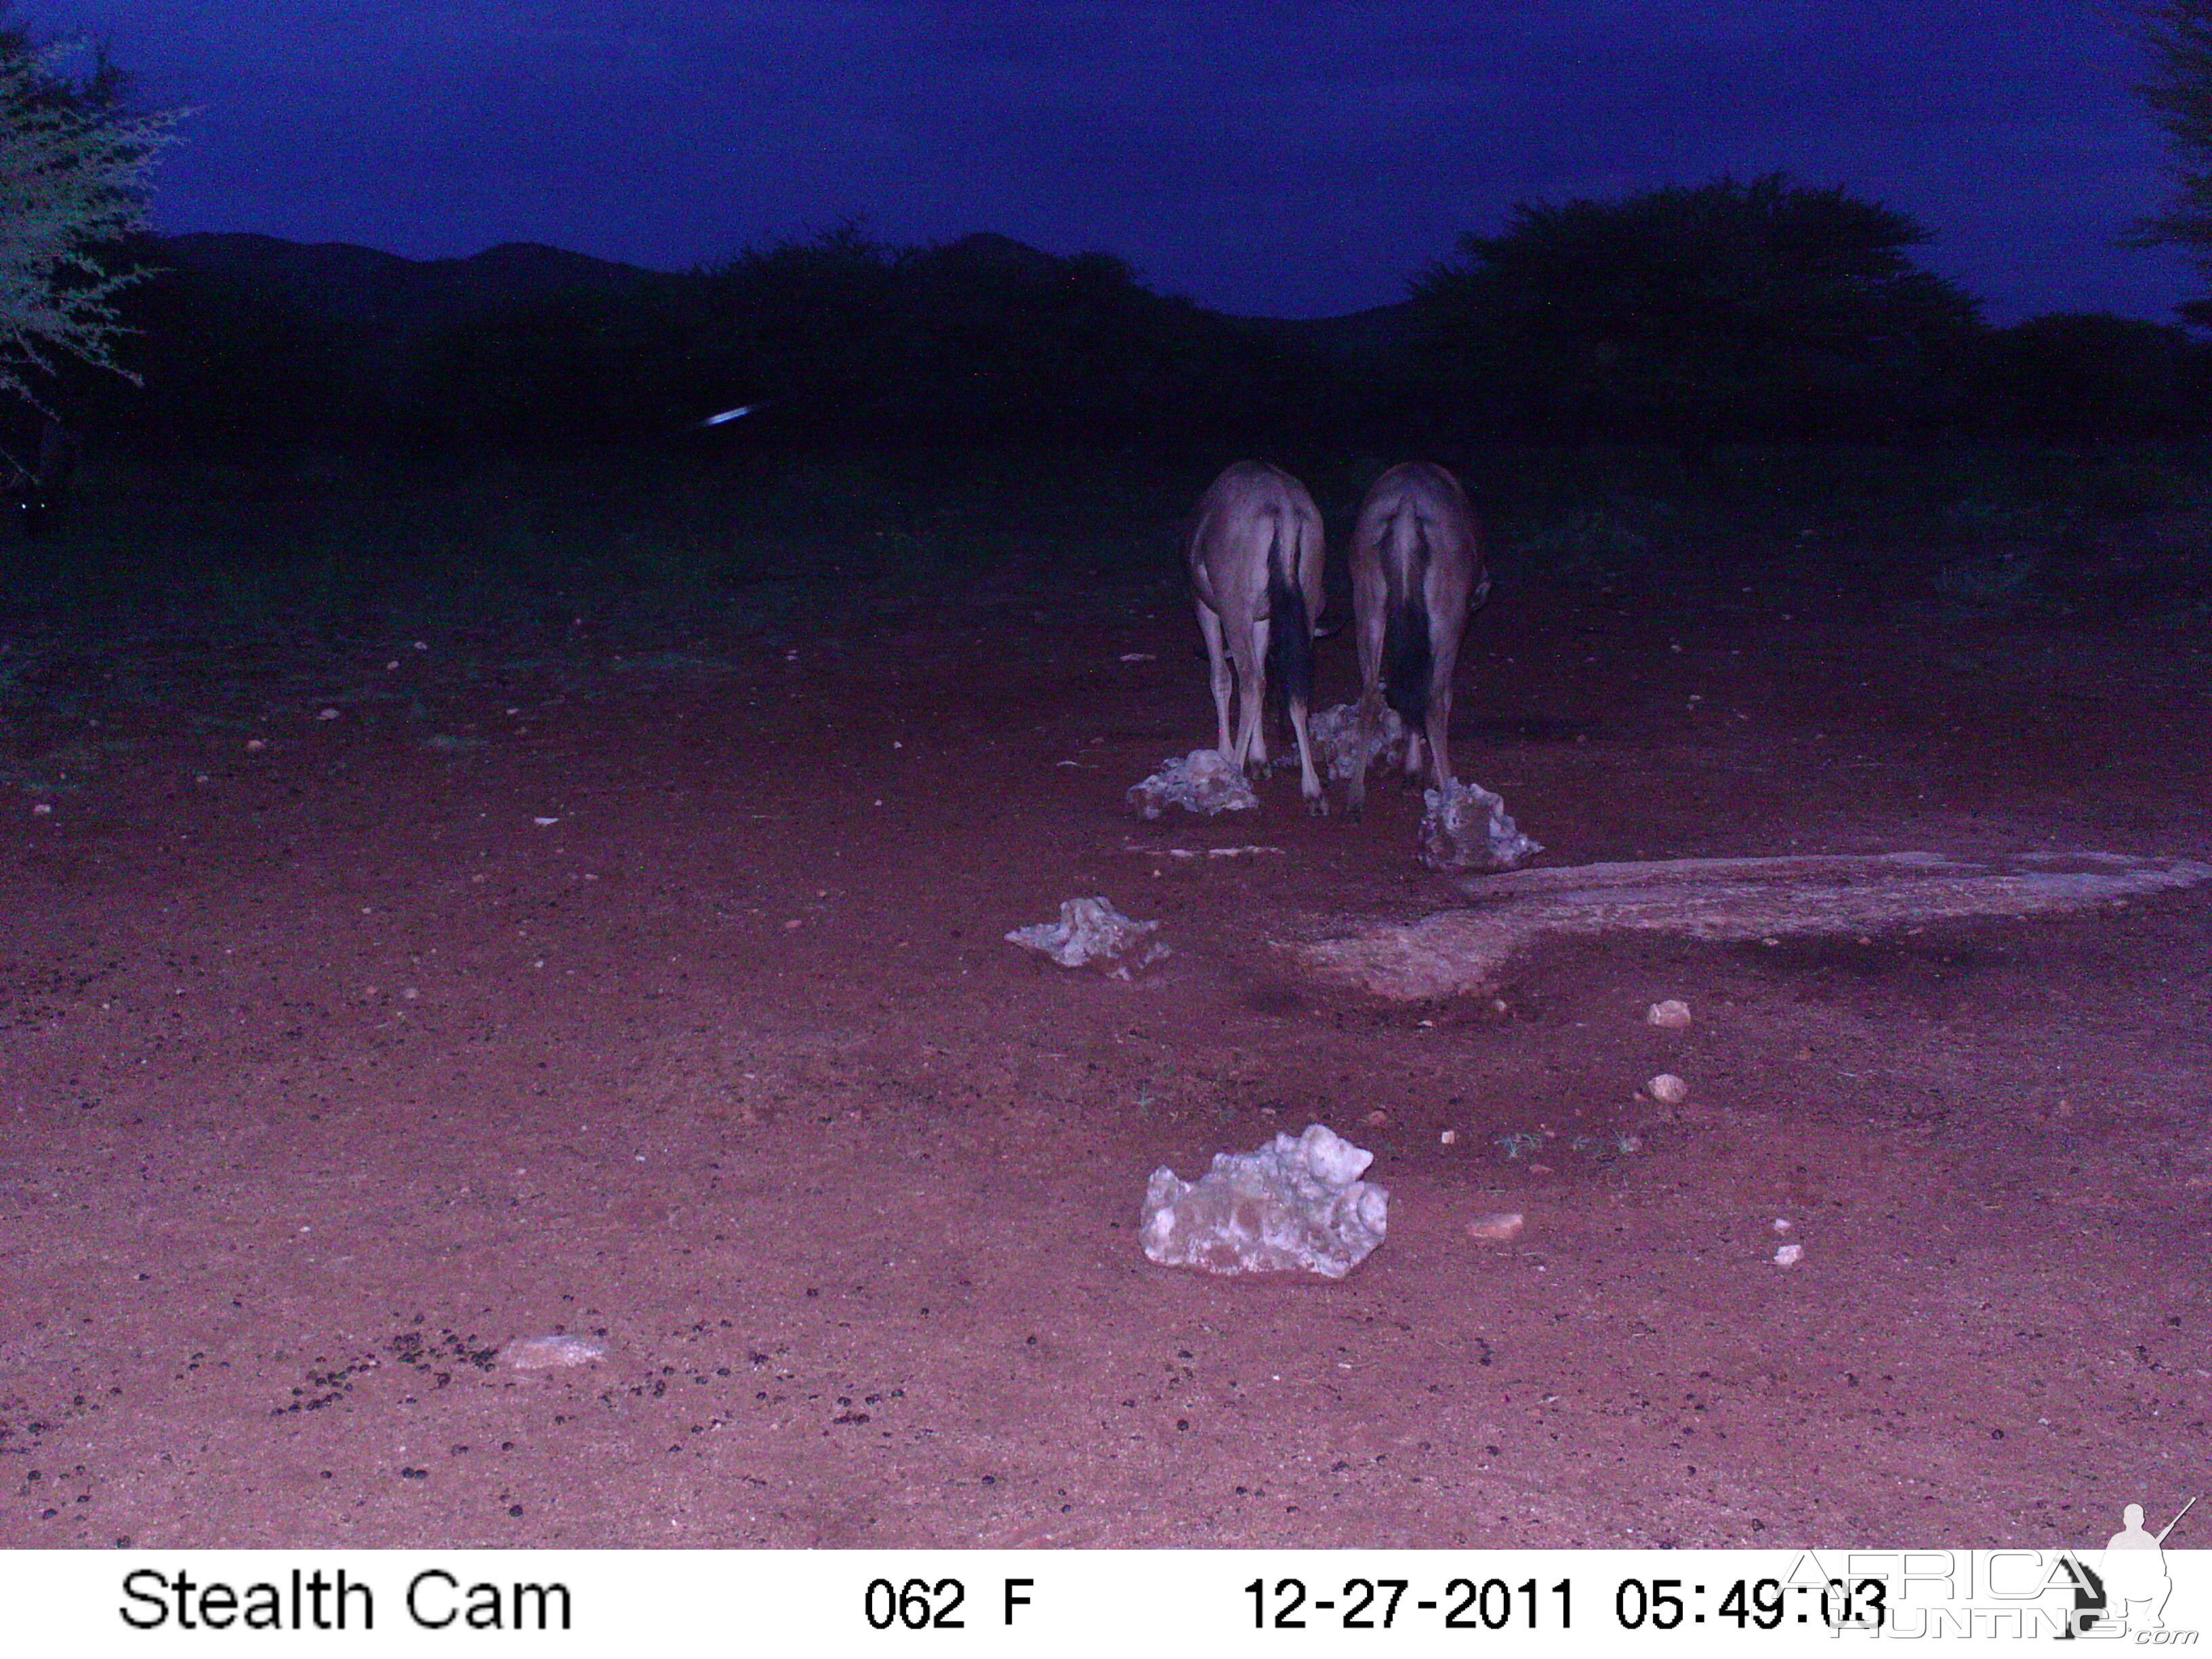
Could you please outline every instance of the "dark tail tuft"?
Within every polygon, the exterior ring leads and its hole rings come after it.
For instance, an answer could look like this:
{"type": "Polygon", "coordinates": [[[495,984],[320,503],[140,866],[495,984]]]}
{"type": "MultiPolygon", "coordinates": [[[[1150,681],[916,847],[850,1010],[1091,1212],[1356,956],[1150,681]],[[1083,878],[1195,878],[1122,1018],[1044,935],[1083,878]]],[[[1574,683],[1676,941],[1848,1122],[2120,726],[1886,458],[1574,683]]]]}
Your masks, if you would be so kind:
{"type": "Polygon", "coordinates": [[[1417,530],[1418,544],[1403,573],[1403,586],[1394,583],[1387,596],[1382,660],[1385,701],[1413,731],[1421,730],[1428,712],[1433,659],[1425,595],[1428,551],[1425,531],[1417,530]]]}
{"type": "Polygon", "coordinates": [[[1280,543],[1275,557],[1270,559],[1268,576],[1270,629],[1268,650],[1268,676],[1281,685],[1287,702],[1304,708],[1310,705],[1314,678],[1314,658],[1311,621],[1303,590],[1282,568],[1280,543]]]}

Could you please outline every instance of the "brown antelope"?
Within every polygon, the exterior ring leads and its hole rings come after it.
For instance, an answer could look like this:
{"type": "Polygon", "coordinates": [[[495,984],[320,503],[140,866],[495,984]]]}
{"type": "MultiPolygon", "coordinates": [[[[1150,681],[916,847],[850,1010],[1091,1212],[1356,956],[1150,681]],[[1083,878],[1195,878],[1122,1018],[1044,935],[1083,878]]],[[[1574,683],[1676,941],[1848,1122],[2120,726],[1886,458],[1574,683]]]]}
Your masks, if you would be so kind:
{"type": "Polygon", "coordinates": [[[1262,718],[1270,667],[1282,683],[1299,754],[1302,793],[1310,811],[1326,813],[1327,804],[1313,758],[1307,718],[1313,682],[1313,626],[1324,604],[1322,521],[1307,489],[1291,476],[1264,463],[1243,461],[1227,467],[1203,495],[1188,547],[1198,620],[1209,654],[1219,751],[1240,769],[1267,761],[1262,718]],[[1232,747],[1230,719],[1233,665],[1239,709],[1238,732],[1232,747]]]}
{"type": "Polygon", "coordinates": [[[1405,770],[1410,779],[1421,774],[1425,735],[1429,772],[1437,788],[1448,792],[1453,778],[1447,741],[1456,662],[1467,617],[1489,592],[1479,526],[1465,491],[1449,471],[1427,463],[1407,463],[1390,469],[1370,489],[1358,514],[1350,556],[1361,687],[1359,750],[1348,794],[1348,811],[1363,809],[1368,757],[1374,750],[1385,702],[1409,728],[1405,770]]]}

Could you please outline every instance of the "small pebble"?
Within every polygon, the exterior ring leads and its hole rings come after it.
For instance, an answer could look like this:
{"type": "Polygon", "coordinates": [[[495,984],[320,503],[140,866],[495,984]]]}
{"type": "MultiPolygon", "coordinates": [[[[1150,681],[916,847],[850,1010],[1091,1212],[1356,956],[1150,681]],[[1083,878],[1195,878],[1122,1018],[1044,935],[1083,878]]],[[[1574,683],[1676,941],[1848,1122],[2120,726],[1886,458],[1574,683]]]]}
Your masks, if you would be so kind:
{"type": "Polygon", "coordinates": [[[1371,1110],[1365,1114],[1362,1121],[1366,1127],[1375,1127],[1387,1126],[1390,1121],[1387,1113],[1380,1109],[1371,1110]]]}
{"type": "Polygon", "coordinates": [[[1656,1101],[1668,1105],[1679,1104],[1688,1097],[1690,1091],[1688,1084],[1679,1076],[1669,1073],[1659,1074],[1649,1079],[1645,1085],[1647,1092],[1656,1101]]]}
{"type": "Polygon", "coordinates": [[[1692,1015],[1687,1005],[1680,1000],[1670,999],[1650,1005],[1645,1018],[1648,1024],[1668,1029],[1678,1030],[1688,1027],[1692,1022],[1692,1015]]]}
{"type": "Polygon", "coordinates": [[[1774,1265],[1785,1268],[1794,1266],[1802,1259],[1803,1252],[1802,1246],[1796,1242],[1778,1246],[1773,1257],[1774,1265]]]}
{"type": "Polygon", "coordinates": [[[1788,1218],[1778,1218],[1772,1223],[1772,1231],[1778,1235],[1787,1235],[1794,1231],[1794,1223],[1788,1218]]]}
{"type": "Polygon", "coordinates": [[[1522,1212],[1494,1212],[1478,1217],[1467,1223],[1466,1231],[1471,1238],[1488,1242],[1506,1242],[1516,1237],[1523,1229],[1525,1218],[1522,1212]]]}
{"type": "Polygon", "coordinates": [[[1447,1128],[1442,1131],[1440,1136],[1441,1144],[1448,1146],[1456,1144],[1458,1138],[1458,1132],[1455,1129],[1447,1128]]]}
{"type": "Polygon", "coordinates": [[[247,752],[258,752],[266,748],[265,740],[256,738],[248,739],[244,745],[247,752]]]}

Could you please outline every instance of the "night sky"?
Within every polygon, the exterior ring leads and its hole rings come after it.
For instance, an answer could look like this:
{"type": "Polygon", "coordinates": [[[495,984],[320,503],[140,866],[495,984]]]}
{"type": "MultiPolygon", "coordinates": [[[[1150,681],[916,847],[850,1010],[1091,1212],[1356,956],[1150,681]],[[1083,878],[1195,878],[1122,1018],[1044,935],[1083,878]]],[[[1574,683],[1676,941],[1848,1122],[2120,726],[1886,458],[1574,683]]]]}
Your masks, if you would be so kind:
{"type": "Polygon", "coordinates": [[[1148,284],[1229,312],[1291,316],[1337,313],[1402,299],[1406,280],[1469,232],[1498,229],[1510,204],[1784,170],[1803,184],[1838,185],[1913,213],[1938,234],[1923,257],[1984,298],[1998,323],[2048,310],[2106,308],[2156,319],[2202,289],[2177,254],[2115,246],[2129,222],[2163,204],[2170,156],[2132,86],[2146,71],[2123,4],[1936,0],[1669,5],[1612,0],[1364,4],[1340,0],[1173,0],[1173,3],[690,3],[689,0],[323,4],[283,0],[22,0],[12,15],[39,31],[87,30],[109,42],[149,102],[198,106],[159,180],[158,229],[246,230],[443,257],[523,239],[675,269],[857,217],[888,241],[935,241],[990,228],[1060,253],[1101,248],[1128,258],[1148,284]]]}

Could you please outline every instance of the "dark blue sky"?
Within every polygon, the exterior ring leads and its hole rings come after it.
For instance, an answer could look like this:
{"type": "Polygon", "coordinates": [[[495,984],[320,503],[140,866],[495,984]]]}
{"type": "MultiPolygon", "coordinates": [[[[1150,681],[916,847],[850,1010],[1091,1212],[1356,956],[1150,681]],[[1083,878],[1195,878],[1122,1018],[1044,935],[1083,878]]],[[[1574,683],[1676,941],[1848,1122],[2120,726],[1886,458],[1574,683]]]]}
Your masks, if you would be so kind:
{"type": "Polygon", "coordinates": [[[15,15],[40,30],[88,29],[108,40],[149,100],[200,107],[162,173],[155,215],[161,229],[248,229],[437,257],[528,239],[649,265],[677,268],[859,216],[886,240],[928,242],[988,228],[1060,253],[1103,248],[1130,259],[1150,284],[1231,312],[1316,316],[1391,301],[1463,231],[1498,228],[1510,204],[1779,170],[1906,209],[1938,234],[1925,259],[1984,298],[1996,321],[2053,309],[2104,307],[2158,319],[2200,288],[2178,256],[2115,246],[2128,222],[2162,204],[2169,156],[2131,85],[2144,71],[2122,3],[1715,0],[1680,6],[1625,0],[1182,1],[1075,5],[994,0],[699,3],[695,0],[19,0],[15,15]]]}

